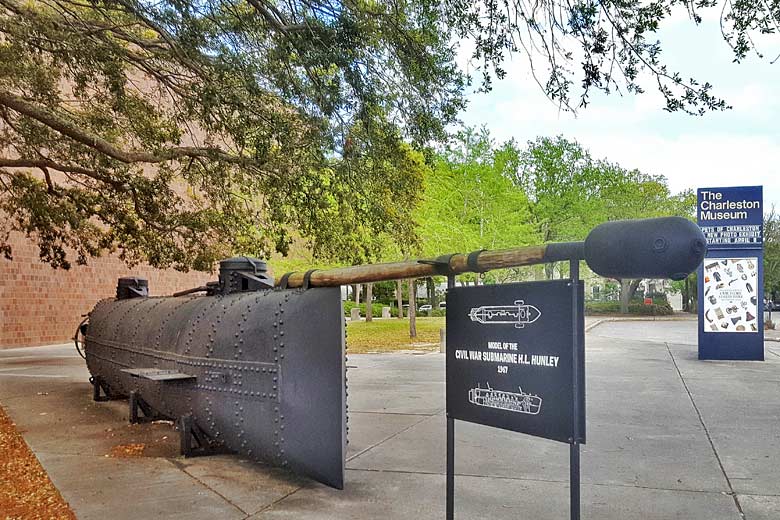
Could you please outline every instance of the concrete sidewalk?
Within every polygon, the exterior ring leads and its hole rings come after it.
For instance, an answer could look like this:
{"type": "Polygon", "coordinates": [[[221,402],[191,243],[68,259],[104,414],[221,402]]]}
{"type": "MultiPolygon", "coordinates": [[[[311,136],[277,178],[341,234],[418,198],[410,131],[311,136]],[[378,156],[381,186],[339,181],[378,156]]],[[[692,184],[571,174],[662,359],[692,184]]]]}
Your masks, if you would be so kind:
{"type": "MultiPolygon", "coordinates": [[[[289,519],[444,518],[444,358],[440,353],[356,355],[349,357],[350,441],[346,488],[339,491],[231,456],[184,459],[177,456],[178,437],[169,424],[128,425],[126,402],[93,403],[84,365],[71,346],[0,351],[0,400],[55,483],[80,519],[215,518],[289,519]],[[142,458],[107,457],[115,446],[141,442],[147,447],[142,458]]],[[[695,359],[696,322],[687,321],[603,322],[587,335],[587,445],[582,448],[583,519],[719,519],[777,520],[780,516],[780,404],[780,343],[767,343],[767,362],[700,362],[695,359]]],[[[456,517],[473,518],[556,520],[568,517],[568,447],[562,444],[460,422],[456,425],[456,517]]]]}

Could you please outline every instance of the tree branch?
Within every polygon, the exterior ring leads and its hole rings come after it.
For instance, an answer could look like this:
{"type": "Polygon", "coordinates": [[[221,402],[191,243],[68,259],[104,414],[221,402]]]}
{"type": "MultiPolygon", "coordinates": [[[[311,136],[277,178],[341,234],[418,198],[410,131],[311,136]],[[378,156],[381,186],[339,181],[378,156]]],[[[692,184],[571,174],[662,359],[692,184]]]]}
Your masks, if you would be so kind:
{"type": "Polygon", "coordinates": [[[259,0],[247,0],[250,5],[261,15],[261,17],[275,29],[280,32],[287,34],[294,32],[308,31],[311,28],[306,24],[289,24],[284,18],[282,14],[271,5],[265,5],[259,0]],[[268,7],[273,8],[276,12],[275,14],[270,12],[268,7]]]}
{"type": "Polygon", "coordinates": [[[92,170],[76,166],[63,165],[47,159],[9,159],[0,157],[0,167],[21,168],[31,168],[44,169],[49,168],[64,172],[81,174],[93,177],[97,174],[92,170]]]}
{"type": "Polygon", "coordinates": [[[0,104],[23,115],[27,116],[80,143],[121,162],[128,164],[141,163],[160,163],[187,157],[203,157],[215,159],[242,166],[259,167],[263,164],[249,158],[230,154],[216,147],[175,147],[164,149],[154,153],[132,150],[123,150],[110,142],[79,127],[71,121],[9,92],[0,90],[0,104]]]}

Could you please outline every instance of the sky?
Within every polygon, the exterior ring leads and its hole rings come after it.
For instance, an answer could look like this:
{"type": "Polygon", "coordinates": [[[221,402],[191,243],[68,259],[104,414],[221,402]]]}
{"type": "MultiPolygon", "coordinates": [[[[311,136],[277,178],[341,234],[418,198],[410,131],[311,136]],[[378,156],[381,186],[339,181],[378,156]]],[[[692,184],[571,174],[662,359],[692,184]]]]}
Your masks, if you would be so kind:
{"type": "MultiPolygon", "coordinates": [[[[724,99],[733,109],[699,116],[666,112],[662,96],[655,91],[653,79],[646,78],[644,95],[591,95],[591,104],[574,115],[560,110],[547,99],[532,77],[523,56],[515,56],[504,65],[508,73],[504,80],[496,80],[491,93],[469,94],[469,106],[460,117],[464,124],[471,126],[485,125],[497,141],[513,138],[522,145],[538,136],[562,135],[580,142],[596,158],[605,158],[626,168],[636,168],[647,174],[664,175],[675,192],[690,188],[731,186],[764,185],[765,209],[775,205],[780,209],[780,59],[774,65],[770,63],[780,52],[780,35],[773,41],[758,42],[765,54],[763,60],[753,55],[740,64],[734,64],[731,49],[721,36],[718,20],[719,9],[711,10],[699,27],[686,17],[677,16],[665,22],[658,34],[669,69],[680,71],[683,76],[713,83],[715,95],[724,99]]],[[[466,68],[466,47],[461,48],[461,66],[466,68]]]]}

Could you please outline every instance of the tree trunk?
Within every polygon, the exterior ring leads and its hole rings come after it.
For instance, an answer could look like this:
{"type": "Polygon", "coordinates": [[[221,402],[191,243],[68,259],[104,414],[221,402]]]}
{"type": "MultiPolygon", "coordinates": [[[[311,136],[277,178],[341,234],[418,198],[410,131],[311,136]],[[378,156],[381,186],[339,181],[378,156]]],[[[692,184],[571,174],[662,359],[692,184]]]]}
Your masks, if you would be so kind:
{"type": "Polygon", "coordinates": [[[357,305],[358,307],[360,303],[361,285],[362,284],[355,284],[354,297],[356,307],[357,305]]]}
{"type": "Polygon", "coordinates": [[[367,322],[371,322],[373,318],[373,307],[372,303],[373,297],[373,283],[367,283],[366,286],[366,299],[365,297],[366,307],[365,319],[367,322]]]}
{"type": "Polygon", "coordinates": [[[436,309],[438,304],[436,289],[436,285],[434,280],[431,276],[426,279],[426,284],[428,295],[428,302],[432,307],[432,309],[436,309]]]}
{"type": "Polygon", "coordinates": [[[409,286],[409,326],[410,338],[417,338],[416,323],[416,280],[411,278],[408,282],[409,286]]]}
{"type": "Polygon", "coordinates": [[[396,291],[397,299],[398,313],[397,318],[402,320],[404,316],[403,305],[402,306],[403,299],[403,283],[400,279],[396,281],[396,291]]]}
{"type": "Polygon", "coordinates": [[[626,315],[629,311],[629,304],[641,281],[641,279],[619,279],[620,287],[620,312],[626,315]]]}
{"type": "Polygon", "coordinates": [[[685,292],[686,296],[685,301],[686,308],[682,310],[695,314],[699,311],[699,294],[698,281],[695,270],[694,273],[689,275],[685,280],[685,292]]]}

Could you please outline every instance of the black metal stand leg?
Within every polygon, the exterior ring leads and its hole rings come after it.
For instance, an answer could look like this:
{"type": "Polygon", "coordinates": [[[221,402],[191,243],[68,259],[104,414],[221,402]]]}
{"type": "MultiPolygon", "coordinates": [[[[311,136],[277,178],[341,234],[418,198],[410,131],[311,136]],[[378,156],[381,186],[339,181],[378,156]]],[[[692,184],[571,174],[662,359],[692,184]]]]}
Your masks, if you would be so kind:
{"type": "Polygon", "coordinates": [[[580,520],[580,447],[579,442],[575,440],[570,445],[570,493],[571,515],[571,520],[580,520]]]}
{"type": "Polygon", "coordinates": [[[192,456],[192,415],[185,415],[179,418],[180,442],[180,452],[184,457],[188,457],[192,456]]]}
{"type": "Polygon", "coordinates": [[[225,446],[211,438],[205,431],[200,428],[191,414],[187,414],[178,418],[177,423],[177,428],[180,434],[180,451],[182,456],[186,457],[190,457],[219,454],[232,453],[225,446]]]}
{"type": "Polygon", "coordinates": [[[93,387],[93,401],[98,402],[102,401],[99,382],[97,378],[92,378],[91,382],[93,387]]]}
{"type": "Polygon", "coordinates": [[[98,402],[103,402],[111,400],[111,396],[109,395],[108,386],[104,383],[102,378],[98,376],[94,376],[90,378],[90,382],[93,387],[93,401],[98,402]],[[100,394],[102,389],[102,395],[100,394]]]}
{"type": "MultiPolygon", "coordinates": [[[[454,471],[455,459],[455,446],[454,420],[448,414],[446,424],[446,520],[453,520],[454,516],[454,486],[455,480],[454,471]]],[[[450,274],[447,278],[447,285],[449,289],[455,287],[455,276],[450,274]]],[[[449,352],[444,355],[448,356],[449,352]]]]}
{"type": "Polygon", "coordinates": [[[138,391],[134,390],[129,392],[129,419],[130,423],[136,424],[134,423],[150,422],[155,420],[164,418],[153,409],[142,397],[138,391]]]}
{"type": "Polygon", "coordinates": [[[139,423],[139,416],[138,412],[139,406],[139,397],[136,391],[131,391],[129,395],[129,423],[134,424],[139,423]]]}
{"type": "Polygon", "coordinates": [[[447,417],[446,427],[447,431],[446,434],[447,438],[446,455],[446,520],[453,520],[454,516],[454,435],[454,419],[447,417]]]}

